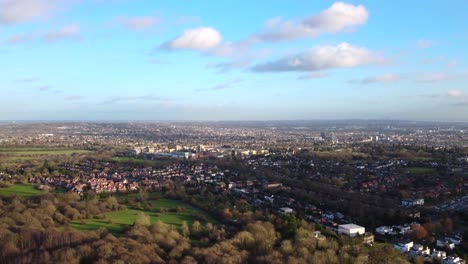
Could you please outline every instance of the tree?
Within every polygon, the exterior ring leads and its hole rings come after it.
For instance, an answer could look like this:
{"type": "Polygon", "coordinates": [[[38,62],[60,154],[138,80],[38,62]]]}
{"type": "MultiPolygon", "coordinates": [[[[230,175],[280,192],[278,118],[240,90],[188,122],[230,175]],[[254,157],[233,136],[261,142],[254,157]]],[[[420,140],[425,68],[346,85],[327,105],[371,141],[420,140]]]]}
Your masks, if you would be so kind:
{"type": "Polygon", "coordinates": [[[223,218],[228,219],[232,218],[232,213],[230,209],[231,208],[224,208],[223,211],[223,218]]]}
{"type": "Polygon", "coordinates": [[[140,187],[139,190],[139,198],[140,202],[145,202],[147,200],[148,196],[148,195],[146,191],[144,188],[145,187],[140,187]]]}
{"type": "Polygon", "coordinates": [[[139,212],[135,221],[135,225],[140,226],[150,226],[150,217],[145,214],[146,213],[140,212],[139,212]]]}
{"type": "Polygon", "coordinates": [[[414,239],[419,240],[420,240],[428,236],[428,233],[426,229],[421,225],[417,224],[413,224],[412,227],[413,235],[414,239]]]}
{"type": "Polygon", "coordinates": [[[186,237],[188,237],[190,234],[190,230],[188,225],[186,221],[183,221],[182,224],[182,234],[186,237]]]}
{"type": "Polygon", "coordinates": [[[265,255],[271,252],[276,241],[276,232],[272,224],[268,222],[262,222],[258,221],[257,223],[247,225],[247,231],[251,233],[254,239],[253,247],[252,250],[255,255],[265,255]]]}
{"type": "Polygon", "coordinates": [[[119,207],[119,203],[115,197],[113,196],[109,196],[106,201],[107,206],[112,210],[117,210],[119,207]]]}
{"type": "Polygon", "coordinates": [[[245,200],[243,199],[240,200],[235,203],[236,208],[240,211],[238,212],[245,213],[251,210],[250,204],[245,200]]]}
{"type": "Polygon", "coordinates": [[[454,232],[453,231],[453,225],[454,227],[453,220],[451,218],[448,217],[444,218],[441,222],[442,227],[443,227],[445,232],[450,233],[454,232]]]}
{"type": "Polygon", "coordinates": [[[201,223],[198,221],[194,221],[194,223],[192,225],[192,232],[195,236],[196,235],[200,234],[201,228],[201,223]]]}

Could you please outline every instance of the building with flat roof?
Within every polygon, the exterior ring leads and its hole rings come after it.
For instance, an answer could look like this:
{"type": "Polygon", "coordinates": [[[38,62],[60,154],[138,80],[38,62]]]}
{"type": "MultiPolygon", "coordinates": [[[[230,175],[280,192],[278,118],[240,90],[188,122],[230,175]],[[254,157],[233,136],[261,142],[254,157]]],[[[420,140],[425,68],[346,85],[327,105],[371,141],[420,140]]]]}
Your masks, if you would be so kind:
{"type": "Polygon", "coordinates": [[[338,233],[347,235],[351,237],[354,237],[358,235],[362,235],[365,234],[365,227],[360,226],[355,224],[345,224],[343,225],[339,225],[338,228],[338,233]]]}

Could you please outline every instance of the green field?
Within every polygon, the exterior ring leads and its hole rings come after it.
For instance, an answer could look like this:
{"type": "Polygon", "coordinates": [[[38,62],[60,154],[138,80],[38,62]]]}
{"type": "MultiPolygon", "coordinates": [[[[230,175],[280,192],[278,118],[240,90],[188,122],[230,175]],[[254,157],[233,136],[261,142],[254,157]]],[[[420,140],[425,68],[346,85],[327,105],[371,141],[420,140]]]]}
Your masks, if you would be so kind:
{"type": "Polygon", "coordinates": [[[91,152],[86,150],[72,149],[61,149],[39,148],[0,148],[0,158],[5,161],[26,160],[30,160],[39,158],[43,158],[49,156],[66,155],[70,156],[74,154],[82,154],[91,152]]]}
{"type": "Polygon", "coordinates": [[[16,184],[9,187],[4,188],[0,188],[0,196],[14,196],[14,195],[26,197],[30,197],[37,196],[43,194],[43,191],[39,190],[36,185],[30,184],[16,184]]]}
{"type": "Polygon", "coordinates": [[[404,169],[406,171],[408,171],[413,174],[431,174],[436,172],[437,171],[433,168],[421,167],[409,167],[404,169]]]}
{"type": "Polygon", "coordinates": [[[123,211],[119,211],[108,213],[104,219],[89,219],[82,223],[79,221],[72,221],[71,226],[79,230],[95,230],[101,227],[105,228],[116,235],[122,234],[125,228],[133,225],[138,214],[138,213],[143,212],[150,217],[151,223],[154,223],[159,220],[160,221],[167,224],[173,225],[177,228],[180,228],[184,220],[190,225],[197,220],[196,216],[201,215],[205,217],[208,222],[216,223],[217,222],[213,219],[205,212],[188,204],[178,200],[160,199],[151,201],[152,205],[151,210],[128,209],[123,211]],[[160,208],[175,208],[180,207],[185,208],[185,211],[180,213],[170,212],[160,213],[160,208]]]}
{"type": "Polygon", "coordinates": [[[156,166],[161,164],[161,161],[155,160],[147,160],[134,158],[128,157],[116,157],[112,158],[112,161],[119,163],[123,163],[135,165],[150,166],[156,166]]]}

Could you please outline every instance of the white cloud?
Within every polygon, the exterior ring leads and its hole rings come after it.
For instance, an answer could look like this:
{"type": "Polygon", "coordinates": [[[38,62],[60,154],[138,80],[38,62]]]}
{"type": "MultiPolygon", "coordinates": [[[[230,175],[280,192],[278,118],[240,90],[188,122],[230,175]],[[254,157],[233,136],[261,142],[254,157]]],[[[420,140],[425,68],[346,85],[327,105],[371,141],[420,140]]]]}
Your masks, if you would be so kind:
{"type": "Polygon", "coordinates": [[[119,17],[118,20],[120,24],[127,28],[131,30],[142,30],[155,25],[159,23],[160,22],[160,18],[153,16],[141,16],[137,17],[119,17]]]}
{"type": "MultiPolygon", "coordinates": [[[[253,46],[263,41],[272,41],[291,40],[308,37],[314,37],[323,33],[332,33],[355,29],[355,27],[366,23],[368,18],[368,11],[364,6],[348,4],[343,2],[336,2],[325,10],[320,13],[303,18],[300,22],[290,21],[284,21],[280,18],[272,19],[266,22],[264,31],[250,36],[237,42],[223,41],[221,35],[216,29],[207,27],[201,28],[189,29],[176,38],[161,45],[159,48],[169,50],[191,50],[200,51],[202,55],[231,58],[229,62],[213,63],[207,65],[208,68],[214,68],[224,72],[234,68],[241,68],[249,66],[254,59],[262,58],[271,53],[268,49],[259,49],[255,50],[253,46]]],[[[344,61],[343,65],[348,64],[344,61]]]]}
{"type": "Polygon", "coordinates": [[[221,34],[215,29],[210,27],[204,27],[191,29],[185,31],[177,38],[162,45],[161,48],[165,49],[174,50],[201,50],[201,51],[215,48],[216,47],[221,44],[222,38],[221,34]]]}
{"type": "Polygon", "coordinates": [[[453,97],[458,98],[462,96],[462,92],[459,90],[449,90],[447,93],[447,94],[449,97],[453,97]]]}
{"type": "Polygon", "coordinates": [[[258,72],[273,72],[296,71],[300,71],[311,72],[334,68],[348,68],[382,63],[386,61],[383,56],[379,54],[362,47],[356,47],[346,43],[342,43],[336,46],[322,46],[294,55],[285,57],[276,61],[274,61],[254,66],[251,70],[258,72]]]}
{"type": "Polygon", "coordinates": [[[285,21],[280,18],[275,18],[271,19],[266,22],[264,31],[256,35],[261,41],[283,41],[294,40],[309,37],[315,37],[324,33],[335,33],[353,29],[358,26],[366,23],[368,19],[369,14],[366,8],[361,5],[354,5],[341,2],[335,2],[332,6],[318,14],[316,14],[306,17],[299,21],[285,21]]]}
{"type": "Polygon", "coordinates": [[[5,24],[13,24],[32,21],[39,19],[45,18],[56,8],[55,6],[58,1],[56,0],[0,0],[0,25],[5,24]]]}
{"type": "Polygon", "coordinates": [[[47,42],[53,42],[62,40],[67,39],[75,39],[79,38],[80,33],[80,29],[78,25],[70,25],[62,28],[58,30],[52,31],[46,33],[42,36],[42,40],[46,41],[47,42]]]}
{"type": "Polygon", "coordinates": [[[358,79],[350,80],[349,83],[360,84],[365,85],[369,84],[382,83],[390,83],[395,82],[399,80],[399,77],[395,75],[391,74],[384,74],[384,75],[369,77],[362,79],[358,79]]]}
{"type": "Polygon", "coordinates": [[[224,57],[232,57],[237,56],[242,53],[242,54],[246,52],[250,47],[249,43],[243,42],[234,43],[232,42],[226,42],[218,45],[214,48],[206,51],[206,54],[209,55],[224,57]]]}

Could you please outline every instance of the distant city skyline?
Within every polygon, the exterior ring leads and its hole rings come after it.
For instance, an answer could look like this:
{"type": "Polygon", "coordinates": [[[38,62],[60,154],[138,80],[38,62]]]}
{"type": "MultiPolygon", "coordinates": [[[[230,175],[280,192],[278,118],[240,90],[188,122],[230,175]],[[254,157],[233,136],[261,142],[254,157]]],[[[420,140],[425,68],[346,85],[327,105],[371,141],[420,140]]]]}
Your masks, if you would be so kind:
{"type": "Polygon", "coordinates": [[[99,0],[0,0],[0,120],[64,120],[68,121],[127,120],[171,121],[208,120],[344,120],[349,119],[374,120],[468,121],[468,55],[464,44],[468,42],[468,2],[461,0],[449,1],[383,1],[348,1],[344,2],[295,0],[291,1],[183,1],[99,0]]]}

